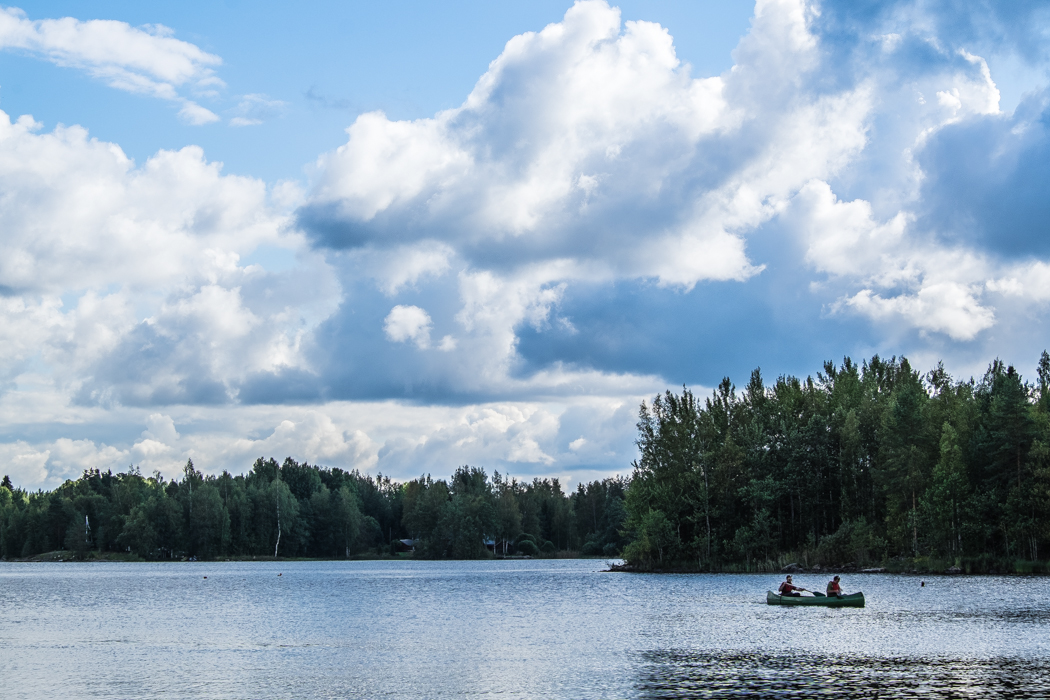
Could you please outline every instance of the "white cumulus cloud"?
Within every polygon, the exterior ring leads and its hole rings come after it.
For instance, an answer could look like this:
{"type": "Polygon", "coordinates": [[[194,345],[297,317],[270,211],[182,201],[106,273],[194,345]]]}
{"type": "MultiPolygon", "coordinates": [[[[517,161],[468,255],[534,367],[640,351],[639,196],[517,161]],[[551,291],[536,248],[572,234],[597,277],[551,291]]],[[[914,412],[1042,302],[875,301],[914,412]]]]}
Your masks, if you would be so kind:
{"type": "Polygon", "coordinates": [[[200,88],[223,84],[213,70],[222,62],[220,57],[208,53],[193,44],[173,38],[172,30],[161,25],[136,28],[124,22],[109,20],[82,21],[71,17],[56,19],[32,20],[19,8],[0,8],[0,50],[20,50],[65,67],[78,68],[120,90],[146,94],[181,104],[180,117],[186,122],[196,125],[217,121],[218,115],[180,94],[179,88],[188,85],[200,88]]]}
{"type": "Polygon", "coordinates": [[[427,349],[430,345],[430,333],[432,329],[432,321],[428,313],[420,307],[409,305],[398,305],[393,308],[387,316],[384,322],[384,331],[389,339],[394,342],[401,342],[412,341],[419,349],[427,349]]]}

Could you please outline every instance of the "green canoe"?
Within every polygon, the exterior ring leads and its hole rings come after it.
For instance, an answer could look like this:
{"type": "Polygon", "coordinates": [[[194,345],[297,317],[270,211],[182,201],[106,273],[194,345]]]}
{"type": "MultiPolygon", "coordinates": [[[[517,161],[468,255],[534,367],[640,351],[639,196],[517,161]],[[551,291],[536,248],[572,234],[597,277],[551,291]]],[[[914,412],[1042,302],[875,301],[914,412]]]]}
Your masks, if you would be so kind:
{"type": "Polygon", "coordinates": [[[767,591],[767,605],[792,605],[838,607],[864,607],[865,603],[864,594],[860,592],[839,597],[813,596],[782,596],[771,591],[767,591]]]}

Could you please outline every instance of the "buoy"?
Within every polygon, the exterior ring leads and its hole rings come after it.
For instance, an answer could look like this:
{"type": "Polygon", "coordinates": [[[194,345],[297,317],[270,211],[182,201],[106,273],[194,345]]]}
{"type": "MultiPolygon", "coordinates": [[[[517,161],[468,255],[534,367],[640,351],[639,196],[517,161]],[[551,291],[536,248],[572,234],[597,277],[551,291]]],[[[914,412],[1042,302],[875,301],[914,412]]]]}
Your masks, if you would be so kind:
{"type": "Polygon", "coordinates": [[[207,579],[208,578],[207,576],[203,576],[203,579],[207,579]]]}
{"type": "Polygon", "coordinates": [[[925,587],[925,581],[922,581],[921,583],[921,587],[925,587]]]}

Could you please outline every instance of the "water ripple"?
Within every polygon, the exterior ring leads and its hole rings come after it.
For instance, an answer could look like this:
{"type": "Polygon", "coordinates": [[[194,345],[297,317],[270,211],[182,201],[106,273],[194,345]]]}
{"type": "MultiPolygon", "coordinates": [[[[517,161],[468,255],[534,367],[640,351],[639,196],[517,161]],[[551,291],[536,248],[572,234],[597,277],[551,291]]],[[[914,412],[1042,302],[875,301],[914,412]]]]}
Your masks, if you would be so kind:
{"type": "Polygon", "coordinates": [[[1044,659],[997,658],[985,659],[931,658],[875,658],[863,656],[789,655],[763,653],[666,651],[653,651],[643,654],[643,665],[636,687],[641,698],[656,700],[667,698],[767,698],[819,697],[891,699],[902,698],[1050,698],[1050,662],[1044,659]]]}

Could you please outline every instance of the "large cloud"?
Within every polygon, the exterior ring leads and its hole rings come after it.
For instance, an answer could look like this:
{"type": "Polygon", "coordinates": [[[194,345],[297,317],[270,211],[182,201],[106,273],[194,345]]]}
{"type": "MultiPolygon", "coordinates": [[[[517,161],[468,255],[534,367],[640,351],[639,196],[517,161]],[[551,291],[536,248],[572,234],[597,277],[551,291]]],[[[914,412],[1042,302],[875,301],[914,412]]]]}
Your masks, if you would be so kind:
{"type": "MultiPolygon", "coordinates": [[[[746,254],[746,235],[774,217],[809,179],[834,176],[864,147],[871,92],[864,84],[834,93],[799,91],[800,84],[816,81],[820,66],[819,41],[808,31],[806,10],[797,3],[759,3],[750,36],[738,48],[737,67],[720,77],[696,78],[676,56],[668,31],[650,22],[621,22],[619,11],[600,1],[578,2],[559,23],[513,38],[460,107],[426,119],[395,123],[380,113],[363,114],[348,130],[348,143],[318,160],[314,187],[297,220],[318,247],[342,262],[344,285],[355,285],[355,300],[327,325],[324,345],[352,345],[328,366],[335,377],[364,369],[354,348],[374,359],[377,347],[363,338],[361,306],[381,303],[357,284],[366,270],[377,279],[376,289],[402,303],[391,303],[382,323],[390,342],[414,341],[366,363],[390,368],[368,381],[357,377],[333,385],[334,396],[360,397],[382,392],[415,396],[508,397],[536,392],[558,395],[574,387],[624,386],[633,382],[621,375],[556,362],[538,372],[525,372],[517,348],[520,328],[572,328],[572,321],[556,312],[572,283],[612,283],[625,279],[686,292],[700,282],[744,282],[762,271],[746,254]],[[441,356],[430,339],[432,326],[443,339],[441,356]],[[426,303],[415,302],[419,279],[428,291],[426,303]],[[404,329],[410,309],[414,323],[412,336],[404,329]],[[397,262],[409,261],[410,284],[397,262]]],[[[640,378],[632,386],[652,386],[652,379],[640,378]]]]}
{"type": "Polygon", "coordinates": [[[29,116],[13,122],[0,112],[0,217],[5,232],[0,247],[0,360],[8,383],[36,359],[49,364],[53,380],[83,401],[125,404],[228,401],[237,394],[233,383],[252,371],[303,366],[299,348],[308,329],[328,315],[340,292],[322,260],[304,252],[300,269],[276,275],[257,267],[238,265],[239,258],[262,245],[301,249],[301,237],[286,229],[287,217],[271,204],[265,184],[255,179],[222,175],[219,165],[205,161],[199,147],[162,151],[138,168],[116,146],[90,139],[81,127],[59,127],[53,133],[37,134],[38,126],[29,116]],[[311,286],[297,284],[295,274],[313,270],[311,286]]]}
{"type": "MultiPolygon", "coordinates": [[[[1034,29],[1049,21],[1038,5],[973,7],[952,3],[880,3],[872,5],[765,0],[757,3],[751,30],[734,53],[736,65],[722,76],[698,79],[677,59],[668,32],[649,22],[620,22],[619,11],[599,1],[578,2],[560,23],[512,39],[461,106],[426,119],[395,123],[380,113],[363,114],[348,130],[348,143],[318,160],[314,187],[297,220],[318,247],[343,261],[344,281],[369,273],[392,302],[384,323],[390,341],[390,321],[410,307],[421,318],[414,344],[397,353],[396,380],[377,390],[414,395],[510,395],[545,384],[532,357],[523,366],[519,339],[549,330],[566,340],[579,329],[568,311],[579,288],[635,286],[644,296],[688,292],[698,283],[741,282],[750,285],[786,252],[804,272],[794,280],[832,320],[857,315],[874,323],[871,349],[950,351],[961,342],[985,348],[993,328],[999,339],[1014,332],[1018,310],[1026,317],[1047,302],[1039,277],[1045,257],[1045,100],[1035,93],[1013,115],[1000,112],[1000,92],[983,53],[1046,63],[1034,29]],[[771,259],[747,253],[750,240],[786,235],[794,242],[771,259]],[[438,358],[430,342],[431,328],[438,328],[456,352],[438,358]]],[[[542,353],[547,370],[575,374],[587,353],[542,353]]],[[[368,395],[358,381],[333,387],[336,395],[368,395]]],[[[348,328],[336,319],[326,327],[332,343],[348,328]]],[[[352,324],[356,339],[367,329],[352,324]]],[[[720,296],[735,296],[731,283],[720,296]]]]}
{"type": "Polygon", "coordinates": [[[394,123],[380,113],[364,114],[348,130],[348,143],[319,160],[316,188],[298,220],[320,245],[332,248],[385,248],[434,238],[452,244],[468,263],[491,270],[558,265],[548,277],[639,277],[688,288],[701,280],[745,280],[759,271],[746,257],[743,233],[771,217],[780,202],[810,178],[830,176],[864,145],[862,122],[868,103],[862,90],[829,96],[797,94],[790,86],[818,66],[817,44],[806,28],[804,12],[793,3],[760,3],[752,32],[738,51],[746,62],[723,77],[696,79],[676,57],[670,34],[658,25],[642,21],[621,24],[619,11],[599,1],[577,3],[560,23],[512,39],[461,107],[421,120],[394,123]]]}
{"type": "MultiPolygon", "coordinates": [[[[948,3],[902,3],[873,5],[866,10],[838,3],[827,3],[813,27],[835,61],[828,66],[840,81],[866,81],[883,106],[870,114],[868,147],[835,179],[810,181],[793,200],[784,217],[805,247],[805,259],[815,271],[830,275],[825,289],[842,293],[830,306],[835,312],[860,312],[897,339],[901,328],[915,329],[941,349],[952,349],[935,339],[938,334],[954,341],[976,342],[989,355],[1012,350],[1001,343],[1047,303],[1045,286],[1037,282],[1047,256],[1046,99],[1044,88],[1028,95],[1011,115],[999,110],[1000,93],[982,52],[1015,52],[1045,62],[1045,51],[1030,44],[1033,27],[1046,27],[1049,16],[1035,4],[965,6],[948,3]],[[998,345],[986,345],[993,327],[998,345]]],[[[1039,350],[1028,346],[1029,362],[1039,350]]]]}

